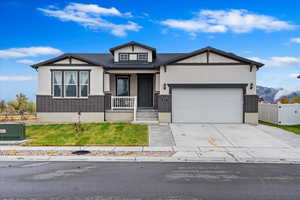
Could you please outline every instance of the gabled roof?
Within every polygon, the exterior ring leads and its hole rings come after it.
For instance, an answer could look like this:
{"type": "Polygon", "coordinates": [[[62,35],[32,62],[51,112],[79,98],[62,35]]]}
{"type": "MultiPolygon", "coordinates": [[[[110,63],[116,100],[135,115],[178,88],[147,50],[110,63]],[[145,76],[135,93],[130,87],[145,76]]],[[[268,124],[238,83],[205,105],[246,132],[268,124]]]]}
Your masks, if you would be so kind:
{"type": "Polygon", "coordinates": [[[171,64],[184,59],[200,54],[206,52],[212,52],[228,58],[239,61],[244,63],[256,65],[258,68],[263,66],[264,64],[258,62],[245,58],[235,55],[235,54],[223,51],[209,46],[206,47],[192,52],[184,54],[177,57],[169,60],[163,63],[161,63],[162,65],[171,64]]]}
{"type": "Polygon", "coordinates": [[[102,66],[106,68],[121,69],[139,68],[144,69],[153,69],[159,67],[161,63],[163,63],[169,60],[184,54],[185,53],[163,53],[157,54],[157,56],[155,60],[154,59],[152,63],[115,63],[113,59],[113,55],[109,54],[89,53],[67,53],[69,54],[64,54],[54,58],[32,65],[31,66],[36,69],[40,66],[43,66],[50,65],[58,61],[68,58],[73,58],[86,62],[91,65],[98,66],[102,66]]]}
{"type": "MultiPolygon", "coordinates": [[[[38,68],[39,66],[43,66],[51,64],[67,58],[74,58],[87,63],[91,65],[100,65],[102,64],[94,61],[92,60],[94,59],[85,58],[87,57],[83,56],[85,54],[78,54],[66,53],[57,57],[44,61],[31,65],[34,68],[38,68]]],[[[98,55],[100,54],[96,54],[94,55],[98,55]]]]}
{"type": "Polygon", "coordinates": [[[114,51],[118,49],[123,48],[129,46],[134,46],[134,45],[142,47],[146,49],[148,49],[154,52],[154,54],[156,53],[156,49],[152,47],[146,45],[133,41],[129,42],[115,47],[109,49],[112,54],[114,55],[114,51]]]}
{"type": "MultiPolygon", "coordinates": [[[[206,52],[212,52],[225,57],[239,61],[246,64],[255,65],[259,68],[263,66],[264,64],[245,58],[236,55],[232,53],[229,53],[209,46],[204,48],[194,51],[190,53],[158,53],[155,60],[154,58],[152,63],[115,63],[112,54],[98,53],[69,53],[63,54],[57,57],[32,65],[32,67],[36,69],[41,66],[49,65],[66,58],[74,58],[87,63],[87,65],[99,66],[103,66],[104,68],[119,69],[131,69],[135,68],[146,69],[152,69],[157,68],[162,65],[168,65],[187,58],[206,52]]],[[[134,42],[130,42],[128,43],[111,49],[121,48],[125,45],[137,45],[142,46],[146,48],[144,45],[134,42]]],[[[154,49],[150,47],[146,47],[152,49],[154,49]]]]}

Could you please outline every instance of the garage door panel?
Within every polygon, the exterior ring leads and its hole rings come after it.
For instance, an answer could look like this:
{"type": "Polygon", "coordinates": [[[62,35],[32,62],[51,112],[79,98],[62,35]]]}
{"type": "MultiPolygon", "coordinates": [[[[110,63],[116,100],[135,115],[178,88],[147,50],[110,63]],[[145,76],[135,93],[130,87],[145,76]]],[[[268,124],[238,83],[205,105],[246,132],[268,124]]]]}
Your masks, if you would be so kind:
{"type": "Polygon", "coordinates": [[[242,89],[234,88],[174,88],[172,91],[172,118],[173,122],[211,123],[242,123],[243,119],[243,93],[242,89]]]}

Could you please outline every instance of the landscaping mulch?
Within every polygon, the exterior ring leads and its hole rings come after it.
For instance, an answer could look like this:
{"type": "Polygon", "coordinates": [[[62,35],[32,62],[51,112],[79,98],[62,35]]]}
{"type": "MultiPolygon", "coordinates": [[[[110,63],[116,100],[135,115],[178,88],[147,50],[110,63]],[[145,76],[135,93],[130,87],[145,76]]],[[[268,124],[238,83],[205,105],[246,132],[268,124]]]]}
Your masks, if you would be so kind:
{"type": "MultiPolygon", "coordinates": [[[[167,151],[147,151],[143,152],[135,151],[90,151],[90,153],[79,156],[116,156],[121,157],[119,156],[134,157],[171,157],[174,153],[175,152],[167,151]]],[[[0,150],[0,156],[75,156],[75,155],[71,153],[74,151],[65,151],[67,150],[59,151],[33,150],[19,150],[21,151],[13,150],[0,150]]]]}

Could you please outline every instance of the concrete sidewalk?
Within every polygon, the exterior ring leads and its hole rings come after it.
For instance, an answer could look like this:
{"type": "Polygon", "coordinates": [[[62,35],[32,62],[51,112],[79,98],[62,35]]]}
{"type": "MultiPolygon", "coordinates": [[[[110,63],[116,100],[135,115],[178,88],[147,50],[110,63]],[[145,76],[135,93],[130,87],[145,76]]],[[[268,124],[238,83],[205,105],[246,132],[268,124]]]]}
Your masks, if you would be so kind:
{"type": "Polygon", "coordinates": [[[203,146],[201,147],[164,147],[99,147],[95,146],[87,147],[34,147],[12,146],[0,146],[0,151],[15,151],[19,152],[26,151],[67,151],[88,150],[92,152],[94,151],[113,152],[118,153],[123,152],[125,156],[90,156],[89,154],[77,156],[55,156],[51,155],[37,156],[39,155],[32,156],[30,155],[26,156],[10,155],[0,155],[0,161],[117,161],[140,162],[221,162],[244,163],[291,163],[300,164],[300,149],[285,147],[287,148],[245,148],[223,147],[207,147],[203,146]],[[169,156],[136,156],[125,153],[128,152],[174,152],[169,156]]]}

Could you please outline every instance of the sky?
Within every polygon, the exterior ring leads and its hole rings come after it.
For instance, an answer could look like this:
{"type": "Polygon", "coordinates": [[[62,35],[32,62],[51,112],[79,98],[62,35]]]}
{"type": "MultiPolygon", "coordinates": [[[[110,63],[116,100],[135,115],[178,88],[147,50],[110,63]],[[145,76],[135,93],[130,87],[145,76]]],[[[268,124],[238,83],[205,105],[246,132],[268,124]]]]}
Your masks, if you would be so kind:
{"type": "Polygon", "coordinates": [[[156,48],[158,53],[169,52],[190,52],[208,46],[212,46],[219,49],[234,53],[240,56],[256,60],[266,64],[257,73],[257,84],[268,87],[283,88],[287,91],[299,90],[300,82],[296,77],[300,72],[300,16],[299,11],[300,1],[281,1],[265,0],[240,1],[218,0],[210,1],[188,0],[166,0],[162,1],[138,0],[73,0],[69,1],[59,0],[0,0],[0,99],[8,101],[14,99],[16,94],[21,92],[27,95],[30,100],[35,100],[37,89],[37,73],[30,65],[59,55],[63,53],[108,53],[109,48],[131,41],[136,41],[156,48]]]}

